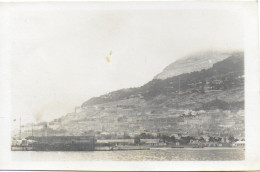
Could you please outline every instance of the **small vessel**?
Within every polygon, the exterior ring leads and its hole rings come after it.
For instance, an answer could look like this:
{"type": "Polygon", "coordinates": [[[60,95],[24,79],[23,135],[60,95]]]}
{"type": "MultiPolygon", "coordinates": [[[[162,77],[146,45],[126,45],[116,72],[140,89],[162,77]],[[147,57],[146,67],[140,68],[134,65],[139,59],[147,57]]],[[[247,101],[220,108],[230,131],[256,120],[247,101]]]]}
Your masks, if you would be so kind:
{"type": "Polygon", "coordinates": [[[114,146],[116,147],[112,147],[111,150],[115,151],[124,150],[150,150],[150,148],[149,147],[139,146],[114,146]]]}
{"type": "Polygon", "coordinates": [[[170,148],[185,148],[182,146],[173,146],[170,148]]]}

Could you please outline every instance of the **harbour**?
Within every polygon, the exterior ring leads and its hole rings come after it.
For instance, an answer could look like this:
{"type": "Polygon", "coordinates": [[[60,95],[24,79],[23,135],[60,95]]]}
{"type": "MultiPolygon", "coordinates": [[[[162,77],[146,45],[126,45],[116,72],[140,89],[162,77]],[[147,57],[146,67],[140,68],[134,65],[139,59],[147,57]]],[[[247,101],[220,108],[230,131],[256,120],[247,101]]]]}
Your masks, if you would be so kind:
{"type": "Polygon", "coordinates": [[[213,148],[211,147],[220,148],[245,148],[245,141],[236,141],[232,142],[226,141],[205,141],[191,140],[187,143],[181,142],[177,140],[173,141],[168,140],[168,141],[160,139],[142,139],[138,138],[132,139],[96,139],[95,136],[37,136],[39,137],[34,136],[30,136],[24,139],[14,139],[11,146],[11,151],[116,151],[123,150],[121,151],[128,150],[148,150],[152,148],[175,148],[173,149],[190,148],[196,149],[203,148],[213,148]]]}
{"type": "Polygon", "coordinates": [[[71,151],[59,151],[55,152],[51,151],[12,151],[11,155],[14,161],[181,161],[209,161],[213,160],[218,161],[228,161],[231,159],[235,161],[244,160],[245,158],[244,154],[246,150],[239,148],[199,148],[195,149],[191,148],[152,148],[149,150],[133,150],[129,151],[125,150],[117,151],[83,151],[79,152],[71,151]]]}

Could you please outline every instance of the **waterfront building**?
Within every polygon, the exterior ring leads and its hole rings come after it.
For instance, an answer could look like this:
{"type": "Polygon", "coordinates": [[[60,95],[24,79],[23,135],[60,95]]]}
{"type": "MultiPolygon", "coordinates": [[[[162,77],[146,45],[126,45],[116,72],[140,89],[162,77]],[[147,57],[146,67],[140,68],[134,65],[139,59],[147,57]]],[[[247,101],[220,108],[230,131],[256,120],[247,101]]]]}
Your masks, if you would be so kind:
{"type": "Polygon", "coordinates": [[[151,146],[158,146],[160,141],[159,139],[140,139],[140,143],[143,144],[145,144],[151,146]]]}
{"type": "Polygon", "coordinates": [[[233,146],[237,147],[241,147],[245,146],[245,141],[238,141],[234,143],[233,142],[233,146]]]}

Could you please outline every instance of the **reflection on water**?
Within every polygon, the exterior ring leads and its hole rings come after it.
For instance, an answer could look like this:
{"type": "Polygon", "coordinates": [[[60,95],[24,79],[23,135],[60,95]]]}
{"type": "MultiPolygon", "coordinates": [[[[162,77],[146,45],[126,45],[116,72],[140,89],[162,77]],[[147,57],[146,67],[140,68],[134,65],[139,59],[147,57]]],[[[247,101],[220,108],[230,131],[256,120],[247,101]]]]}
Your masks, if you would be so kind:
{"type": "Polygon", "coordinates": [[[80,161],[97,161],[101,160],[114,161],[154,161],[185,160],[196,160],[200,161],[207,160],[244,160],[244,156],[245,152],[244,149],[224,148],[198,148],[192,149],[171,148],[167,149],[154,149],[148,150],[114,151],[103,151],[81,152],[47,152],[27,151],[29,152],[23,151],[13,151],[12,156],[13,160],[20,161],[80,161]]]}

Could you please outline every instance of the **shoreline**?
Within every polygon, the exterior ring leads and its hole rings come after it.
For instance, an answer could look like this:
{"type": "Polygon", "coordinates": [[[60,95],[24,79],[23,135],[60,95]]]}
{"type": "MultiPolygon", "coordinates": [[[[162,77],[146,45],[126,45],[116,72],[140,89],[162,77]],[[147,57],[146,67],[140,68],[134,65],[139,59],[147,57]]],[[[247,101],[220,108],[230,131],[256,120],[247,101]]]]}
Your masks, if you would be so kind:
{"type": "Polygon", "coordinates": [[[24,150],[26,149],[20,150],[18,149],[14,150],[10,150],[13,152],[46,152],[100,152],[104,151],[105,152],[122,151],[140,151],[161,150],[237,150],[244,150],[245,152],[245,147],[212,147],[196,148],[188,147],[180,148],[162,147],[149,147],[151,148],[139,149],[141,148],[131,149],[120,149],[106,150],[102,150],[84,151],[48,151],[30,150],[31,149],[24,150]]]}
{"type": "Polygon", "coordinates": [[[181,148],[177,147],[176,148],[172,147],[174,148],[170,147],[157,147],[159,148],[153,147],[155,148],[149,148],[152,149],[156,149],[161,150],[166,149],[164,150],[171,149],[184,149],[199,150],[206,150],[221,149],[244,149],[245,151],[245,147],[208,147],[200,148],[186,147],[181,148]]]}

